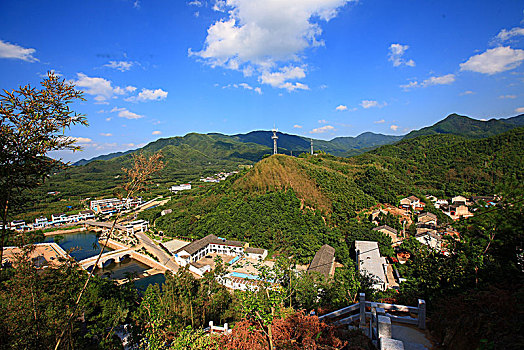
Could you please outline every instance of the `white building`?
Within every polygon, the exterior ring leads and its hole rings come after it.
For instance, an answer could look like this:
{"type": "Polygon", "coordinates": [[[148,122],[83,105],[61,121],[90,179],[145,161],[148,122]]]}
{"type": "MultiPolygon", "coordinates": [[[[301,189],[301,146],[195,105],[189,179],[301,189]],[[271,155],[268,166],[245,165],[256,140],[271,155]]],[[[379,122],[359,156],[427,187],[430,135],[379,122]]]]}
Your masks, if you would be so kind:
{"type": "Polygon", "coordinates": [[[358,268],[361,274],[370,276],[373,282],[373,288],[383,291],[387,289],[387,280],[386,275],[387,263],[385,258],[380,256],[378,242],[372,241],[355,241],[356,259],[358,268]]]}
{"type": "Polygon", "coordinates": [[[145,232],[148,230],[149,226],[149,222],[144,220],[138,220],[129,222],[125,225],[127,235],[132,234],[136,232],[145,232]]]}
{"type": "Polygon", "coordinates": [[[267,250],[249,247],[248,243],[237,241],[229,240],[210,234],[210,235],[186,245],[176,251],[175,252],[175,260],[182,266],[198,261],[210,253],[214,253],[223,255],[236,256],[245,254],[249,257],[262,260],[267,256],[267,250]]]}
{"type": "Polygon", "coordinates": [[[186,183],[188,184],[182,184],[173,186],[169,189],[173,192],[177,192],[179,191],[190,190],[192,188],[190,183],[186,183]]]}
{"type": "Polygon", "coordinates": [[[138,206],[142,203],[142,199],[140,198],[135,199],[131,198],[126,199],[111,198],[107,199],[95,200],[90,202],[90,208],[94,213],[98,213],[107,214],[114,213],[122,209],[129,209],[134,208],[138,206]]]}
{"type": "Polygon", "coordinates": [[[441,238],[439,234],[434,230],[430,230],[416,235],[415,237],[419,242],[439,251],[441,250],[441,238]]]}
{"type": "Polygon", "coordinates": [[[449,204],[447,200],[443,199],[437,199],[435,203],[434,204],[435,208],[440,209],[441,206],[443,205],[447,206],[449,204]]]}
{"type": "Polygon", "coordinates": [[[36,219],[35,218],[35,223],[33,224],[33,228],[37,229],[38,228],[43,228],[49,225],[48,219],[45,217],[40,217],[36,219]]]}

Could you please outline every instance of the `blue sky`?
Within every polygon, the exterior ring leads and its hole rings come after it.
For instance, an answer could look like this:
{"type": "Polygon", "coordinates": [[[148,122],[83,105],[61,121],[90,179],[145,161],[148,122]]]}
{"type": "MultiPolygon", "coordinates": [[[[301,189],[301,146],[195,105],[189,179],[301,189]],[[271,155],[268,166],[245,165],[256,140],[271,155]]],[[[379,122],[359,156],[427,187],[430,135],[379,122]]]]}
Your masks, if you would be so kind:
{"type": "Polygon", "coordinates": [[[191,132],[232,134],[272,128],[274,124],[283,132],[324,139],[340,136],[355,136],[366,131],[399,135],[434,123],[451,113],[464,114],[478,119],[508,117],[524,113],[524,3],[520,1],[477,1],[275,0],[149,0],[33,1],[5,0],[0,3],[0,63],[1,89],[12,89],[27,83],[37,85],[46,71],[53,70],[85,91],[86,102],[75,104],[75,110],[87,114],[90,127],[74,127],[67,135],[77,138],[85,151],[59,154],[66,160],[75,160],[112,152],[136,148],[161,137],[179,136],[191,132]]]}

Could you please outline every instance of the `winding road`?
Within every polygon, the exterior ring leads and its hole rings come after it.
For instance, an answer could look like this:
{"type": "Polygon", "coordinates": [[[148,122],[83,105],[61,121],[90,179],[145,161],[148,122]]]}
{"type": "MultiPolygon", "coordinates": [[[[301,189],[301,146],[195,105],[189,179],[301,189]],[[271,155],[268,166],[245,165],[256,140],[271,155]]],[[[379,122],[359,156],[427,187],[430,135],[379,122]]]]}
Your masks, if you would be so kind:
{"type": "Polygon", "coordinates": [[[174,274],[180,269],[179,265],[172,260],[170,255],[168,254],[161,248],[148,236],[144,233],[140,232],[135,232],[135,234],[147,250],[158,258],[160,263],[164,265],[170,269],[174,274]]]}

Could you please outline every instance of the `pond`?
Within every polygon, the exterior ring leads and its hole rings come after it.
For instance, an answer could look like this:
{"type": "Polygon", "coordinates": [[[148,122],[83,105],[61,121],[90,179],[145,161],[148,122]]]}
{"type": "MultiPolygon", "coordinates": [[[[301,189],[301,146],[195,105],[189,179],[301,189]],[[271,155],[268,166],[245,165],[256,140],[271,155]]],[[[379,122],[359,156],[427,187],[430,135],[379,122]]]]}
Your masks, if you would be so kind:
{"type": "MultiPolygon", "coordinates": [[[[96,232],[92,231],[84,231],[86,232],[64,234],[64,235],[49,236],[45,238],[44,242],[49,243],[53,242],[56,243],[71,255],[77,262],[97,255],[100,251],[100,246],[98,242],[98,236],[96,232]]],[[[102,269],[97,271],[97,275],[113,279],[122,279],[134,274],[139,274],[151,268],[150,267],[132,258],[127,258],[120,263],[111,263],[102,269]]],[[[165,280],[163,273],[139,279],[134,282],[137,289],[144,291],[151,284],[163,284],[165,280]]],[[[105,248],[104,253],[114,249],[105,248]]]]}

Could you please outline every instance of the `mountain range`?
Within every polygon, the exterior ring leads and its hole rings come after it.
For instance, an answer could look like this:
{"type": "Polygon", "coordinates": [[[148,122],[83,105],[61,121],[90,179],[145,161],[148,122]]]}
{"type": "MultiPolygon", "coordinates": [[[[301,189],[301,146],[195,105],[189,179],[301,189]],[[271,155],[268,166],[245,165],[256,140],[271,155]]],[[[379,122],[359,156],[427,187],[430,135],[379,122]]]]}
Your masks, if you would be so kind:
{"type": "MultiPolygon", "coordinates": [[[[140,152],[151,154],[161,150],[167,165],[158,175],[158,184],[164,188],[177,183],[195,180],[202,176],[207,176],[217,172],[236,170],[239,165],[252,165],[272,153],[271,131],[254,131],[246,134],[226,135],[216,133],[208,134],[191,133],[181,137],[162,138],[150,143],[139,150],[102,156],[95,160],[84,161],[85,165],[73,166],[50,177],[44,187],[45,191],[60,191],[65,197],[92,196],[99,196],[110,191],[122,182],[121,169],[131,165],[133,153],[140,152]]],[[[508,130],[524,124],[524,115],[508,119],[481,121],[453,114],[432,126],[418,131],[424,137],[441,134],[454,135],[469,139],[476,139],[508,130]]],[[[374,149],[382,150],[384,146],[389,147],[399,141],[401,137],[368,133],[364,133],[356,137],[338,137],[330,141],[313,140],[315,152],[322,151],[328,154],[345,157],[352,152],[367,154],[374,149]]],[[[301,136],[278,133],[279,153],[297,156],[301,153],[310,153],[310,139],[301,136]]],[[[404,139],[419,139],[415,132],[411,132],[404,139]]]]}
{"type": "MultiPolygon", "coordinates": [[[[277,132],[279,153],[298,155],[303,152],[310,152],[311,139],[315,150],[343,157],[356,155],[371,150],[380,146],[397,142],[404,138],[414,138],[419,136],[437,134],[450,134],[463,136],[471,138],[480,138],[492,136],[510,130],[515,127],[524,126],[524,114],[505,119],[491,119],[486,121],[478,120],[456,114],[451,114],[444,119],[431,126],[416,130],[402,136],[388,135],[366,132],[354,137],[337,137],[329,141],[308,138],[303,136],[277,132]]],[[[264,153],[270,153],[273,147],[272,132],[259,130],[243,134],[227,135],[216,133],[203,134],[191,133],[181,137],[162,138],[145,146],[143,150],[158,151],[164,146],[189,147],[204,152],[199,142],[203,142],[207,150],[210,142],[215,142],[216,148],[224,150],[241,148],[239,143],[264,146],[264,149],[256,146],[251,153],[243,154],[234,152],[227,154],[227,158],[237,156],[242,159],[257,161],[264,153]]],[[[108,160],[127,155],[138,150],[130,150],[125,152],[119,152],[98,156],[88,160],[82,159],[72,165],[76,166],[85,165],[91,162],[99,160],[108,160]]]]}

